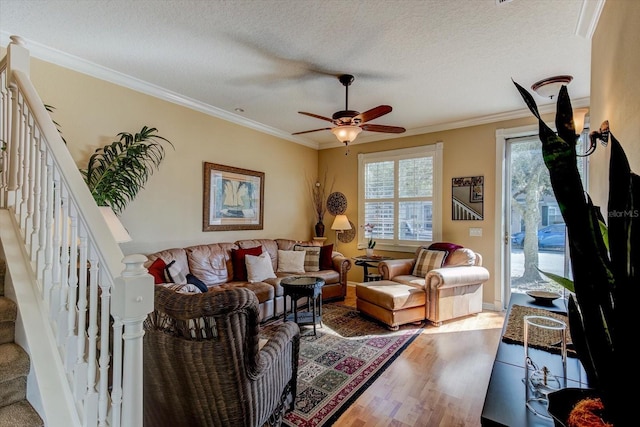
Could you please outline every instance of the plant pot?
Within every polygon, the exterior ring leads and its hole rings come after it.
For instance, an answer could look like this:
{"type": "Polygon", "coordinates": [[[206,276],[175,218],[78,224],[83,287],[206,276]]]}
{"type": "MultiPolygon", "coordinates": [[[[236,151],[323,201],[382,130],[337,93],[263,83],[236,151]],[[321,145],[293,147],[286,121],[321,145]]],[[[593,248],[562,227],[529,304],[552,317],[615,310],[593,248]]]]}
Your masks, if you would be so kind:
{"type": "Polygon", "coordinates": [[[371,257],[374,255],[374,249],[372,248],[367,248],[366,251],[366,256],[371,257]]]}
{"type": "Polygon", "coordinates": [[[582,399],[599,397],[598,393],[592,389],[570,388],[564,388],[548,394],[548,414],[552,417],[555,427],[567,427],[568,425],[567,421],[570,413],[576,404],[582,400],[582,399]]]}
{"type": "Polygon", "coordinates": [[[322,221],[320,221],[315,225],[315,229],[316,237],[324,237],[325,226],[322,221]]]}

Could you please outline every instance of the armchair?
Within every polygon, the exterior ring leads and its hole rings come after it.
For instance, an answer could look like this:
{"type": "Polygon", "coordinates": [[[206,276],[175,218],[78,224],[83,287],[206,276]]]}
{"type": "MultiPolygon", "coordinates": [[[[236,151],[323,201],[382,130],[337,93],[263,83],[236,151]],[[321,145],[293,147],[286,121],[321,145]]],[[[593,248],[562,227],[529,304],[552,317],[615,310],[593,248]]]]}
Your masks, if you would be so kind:
{"type": "Polygon", "coordinates": [[[155,311],[145,320],[144,353],[144,424],[149,427],[170,426],[238,426],[255,427],[280,425],[285,412],[292,409],[296,392],[299,346],[299,327],[293,322],[285,322],[263,346],[259,348],[259,321],[258,300],[254,292],[245,288],[214,290],[199,294],[182,294],[158,285],[155,290],[155,311]]]}
{"type": "Polygon", "coordinates": [[[490,275],[487,269],[482,266],[482,256],[468,248],[452,245],[453,247],[444,260],[442,267],[430,269],[423,278],[413,275],[415,265],[421,251],[430,247],[424,246],[417,248],[413,258],[382,261],[378,266],[382,279],[413,286],[423,286],[426,294],[425,309],[425,318],[438,327],[444,321],[472,314],[482,312],[482,293],[483,283],[489,279],[490,275]]]}

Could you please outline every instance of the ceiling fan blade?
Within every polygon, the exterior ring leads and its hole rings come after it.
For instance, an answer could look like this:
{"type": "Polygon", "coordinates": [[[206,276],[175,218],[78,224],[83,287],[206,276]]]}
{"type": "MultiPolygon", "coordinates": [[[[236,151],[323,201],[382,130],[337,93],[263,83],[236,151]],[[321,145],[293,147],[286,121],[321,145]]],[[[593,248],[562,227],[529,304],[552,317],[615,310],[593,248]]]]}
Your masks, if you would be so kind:
{"type": "Polygon", "coordinates": [[[360,123],[365,123],[369,121],[373,120],[388,113],[392,111],[392,107],[388,105],[381,105],[361,113],[353,118],[354,122],[359,120],[360,123]]]}
{"type": "Polygon", "coordinates": [[[292,135],[296,135],[309,133],[313,132],[326,130],[330,130],[332,128],[319,128],[321,129],[317,129],[304,131],[293,133],[292,134],[292,135]]]}
{"type": "Polygon", "coordinates": [[[305,115],[323,120],[333,123],[333,119],[326,117],[322,116],[312,113],[305,112],[299,111],[299,113],[305,115]]]}
{"type": "Polygon", "coordinates": [[[407,130],[402,127],[391,126],[372,124],[365,124],[360,126],[363,130],[367,131],[387,133],[403,133],[407,130]]]}

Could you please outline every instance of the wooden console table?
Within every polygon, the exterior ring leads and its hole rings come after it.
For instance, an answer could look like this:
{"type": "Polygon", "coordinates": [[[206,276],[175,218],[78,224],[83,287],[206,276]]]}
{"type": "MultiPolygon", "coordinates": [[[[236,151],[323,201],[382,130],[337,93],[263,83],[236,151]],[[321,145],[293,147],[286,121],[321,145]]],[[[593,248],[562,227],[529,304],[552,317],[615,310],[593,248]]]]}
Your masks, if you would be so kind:
{"type": "MultiPolygon", "coordinates": [[[[495,426],[524,427],[535,426],[554,427],[552,420],[535,414],[527,409],[525,403],[524,364],[524,346],[520,344],[511,344],[501,340],[497,350],[481,416],[481,426],[495,426]]],[[[533,299],[525,294],[513,293],[510,300],[503,327],[501,337],[505,334],[510,311],[513,305],[541,308],[560,313],[567,314],[563,299],[554,300],[552,305],[544,306],[533,304],[533,299]]],[[[574,357],[567,357],[567,387],[574,387],[587,388],[588,386],[585,372],[579,360],[574,357]]],[[[548,361],[547,367],[562,356],[535,349],[536,354],[532,358],[543,362],[548,361]]]]}

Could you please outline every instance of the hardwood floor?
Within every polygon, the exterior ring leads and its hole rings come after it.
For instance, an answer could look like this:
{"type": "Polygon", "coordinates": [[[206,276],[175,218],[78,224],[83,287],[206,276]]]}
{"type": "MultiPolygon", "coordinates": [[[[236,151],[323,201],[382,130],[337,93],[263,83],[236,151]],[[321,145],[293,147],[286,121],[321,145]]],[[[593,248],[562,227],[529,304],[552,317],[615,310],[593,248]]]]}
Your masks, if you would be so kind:
{"type": "MultiPolygon", "coordinates": [[[[333,426],[359,427],[384,426],[404,427],[408,426],[435,427],[480,426],[480,418],[486,391],[504,320],[504,313],[488,311],[479,314],[448,322],[439,327],[429,325],[392,364],[346,411],[333,426]]],[[[345,304],[355,308],[355,287],[349,285],[345,304]]]]}

